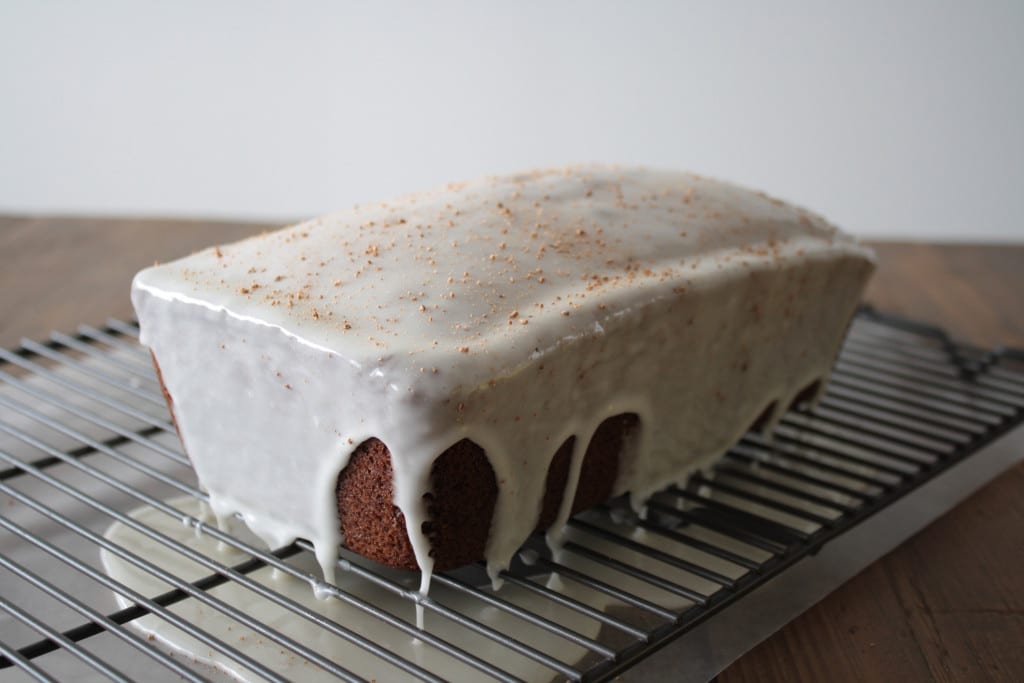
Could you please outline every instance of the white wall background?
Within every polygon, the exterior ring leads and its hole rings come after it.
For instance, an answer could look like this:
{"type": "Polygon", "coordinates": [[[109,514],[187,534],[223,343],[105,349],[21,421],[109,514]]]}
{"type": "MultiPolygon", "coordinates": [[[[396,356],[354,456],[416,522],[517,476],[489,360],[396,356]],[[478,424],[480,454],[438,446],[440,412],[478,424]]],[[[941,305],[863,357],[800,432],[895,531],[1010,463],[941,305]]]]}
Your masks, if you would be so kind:
{"type": "Polygon", "coordinates": [[[528,2],[46,2],[0,1],[0,211],[117,213],[291,219],[475,175],[575,161],[613,161],[687,168],[754,186],[810,207],[862,236],[1024,240],[1024,1],[994,2],[528,2]]]}

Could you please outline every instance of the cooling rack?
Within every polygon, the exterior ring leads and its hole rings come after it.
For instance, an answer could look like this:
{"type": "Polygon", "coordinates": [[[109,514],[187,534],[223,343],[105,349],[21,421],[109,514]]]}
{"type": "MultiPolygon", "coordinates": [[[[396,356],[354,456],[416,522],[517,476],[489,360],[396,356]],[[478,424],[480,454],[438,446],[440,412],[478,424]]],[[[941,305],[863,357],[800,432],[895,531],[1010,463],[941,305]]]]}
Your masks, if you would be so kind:
{"type": "Polygon", "coordinates": [[[322,586],[307,542],[267,551],[239,525],[221,530],[204,515],[204,498],[183,455],[135,324],[113,320],[0,353],[0,671],[27,680],[224,680],[223,669],[267,680],[467,679],[596,681],[609,679],[728,609],[742,609],[750,594],[1018,426],[1024,418],[1024,354],[1014,350],[983,350],[954,342],[939,329],[863,309],[855,320],[821,403],[787,412],[771,439],[752,432],[709,469],[655,496],[642,519],[617,500],[571,519],[566,548],[555,558],[539,538],[530,539],[495,593],[479,565],[437,576],[428,599],[417,594],[418,577],[386,569],[342,550],[337,586],[322,586]],[[416,609],[424,614],[424,629],[417,628],[416,609]]]}

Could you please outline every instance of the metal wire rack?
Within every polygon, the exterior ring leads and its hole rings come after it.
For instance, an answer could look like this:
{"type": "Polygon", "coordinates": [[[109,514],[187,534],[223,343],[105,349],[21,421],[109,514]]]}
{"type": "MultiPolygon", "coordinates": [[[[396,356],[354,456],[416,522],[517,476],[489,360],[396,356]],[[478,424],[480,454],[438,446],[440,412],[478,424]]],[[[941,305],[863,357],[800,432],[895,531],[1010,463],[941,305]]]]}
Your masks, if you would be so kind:
{"type": "Polygon", "coordinates": [[[0,668],[29,680],[215,679],[223,675],[203,661],[268,680],[493,678],[500,680],[607,680],[928,481],[1024,421],[1024,354],[1009,349],[989,351],[954,343],[939,329],[865,310],[857,316],[820,405],[792,409],[769,440],[751,432],[710,470],[654,497],[643,520],[615,501],[572,519],[564,552],[553,558],[540,539],[531,539],[507,573],[503,590],[492,591],[480,566],[439,575],[428,599],[416,593],[417,577],[383,568],[342,550],[337,586],[320,586],[307,542],[267,551],[241,529],[222,530],[205,522],[201,493],[177,441],[135,324],[115,321],[0,352],[0,668]],[[188,643],[189,657],[168,648],[163,639],[188,643]],[[330,602],[312,599],[310,584],[334,597],[330,602]],[[416,606],[425,612],[425,629],[416,628],[416,606]]]}

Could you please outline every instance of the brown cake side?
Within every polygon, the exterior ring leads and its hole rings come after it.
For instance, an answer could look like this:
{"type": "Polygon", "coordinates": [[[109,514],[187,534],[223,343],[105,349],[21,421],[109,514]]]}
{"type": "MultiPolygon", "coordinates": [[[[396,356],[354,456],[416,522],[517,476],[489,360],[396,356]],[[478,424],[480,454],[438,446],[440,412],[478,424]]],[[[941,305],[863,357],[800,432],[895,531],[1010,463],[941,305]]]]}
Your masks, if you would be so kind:
{"type": "MultiPolygon", "coordinates": [[[[451,569],[483,559],[498,491],[493,470],[483,449],[469,440],[462,440],[448,449],[435,460],[431,473],[432,492],[426,494],[429,520],[422,529],[431,541],[431,552],[437,570],[451,569]]],[[[389,450],[379,439],[369,439],[358,447],[339,476],[337,488],[339,516],[346,547],[363,556],[392,567],[415,570],[418,566],[408,537],[404,515],[394,504],[393,476],[389,450]]],[[[574,513],[609,499],[618,470],[619,456],[629,435],[639,422],[634,414],[613,416],[602,423],[587,448],[572,509],[574,513]]],[[[556,452],[548,469],[543,500],[537,526],[538,531],[548,528],[557,516],[568,475],[574,437],[569,437],[556,452]]]]}
{"type": "Polygon", "coordinates": [[[174,404],[171,396],[166,387],[160,367],[154,354],[150,350],[150,354],[162,395],[167,405],[175,430],[181,440],[181,434],[174,408],[174,404]]]}
{"type": "MultiPolygon", "coordinates": [[[[468,440],[462,440],[446,450],[435,460],[431,473],[432,491],[427,494],[429,520],[422,529],[429,536],[436,570],[452,569],[483,559],[498,491],[493,470],[482,448],[468,440]]],[[[404,515],[394,504],[393,474],[389,449],[381,440],[371,438],[359,445],[338,478],[337,489],[339,522],[345,539],[345,546],[358,554],[390,567],[414,570],[418,567],[408,535],[404,515]]],[[[629,436],[639,423],[636,414],[612,416],[600,425],[586,451],[572,508],[573,514],[609,499],[618,470],[619,457],[629,436]]],[[[547,475],[544,495],[536,530],[546,530],[557,517],[567,480],[574,437],[569,437],[553,456],[547,475]]],[[[165,386],[158,361],[151,353],[158,382],[177,430],[173,398],[165,386]]]]}

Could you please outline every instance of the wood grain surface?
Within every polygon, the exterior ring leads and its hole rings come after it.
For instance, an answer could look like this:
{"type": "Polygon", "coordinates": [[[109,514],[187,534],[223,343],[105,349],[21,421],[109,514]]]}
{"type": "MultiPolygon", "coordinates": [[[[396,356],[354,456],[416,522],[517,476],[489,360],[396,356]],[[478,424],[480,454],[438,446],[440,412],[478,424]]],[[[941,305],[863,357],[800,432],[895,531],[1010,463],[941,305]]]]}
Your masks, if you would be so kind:
{"type": "MultiPolygon", "coordinates": [[[[723,683],[758,681],[920,681],[1024,680],[1024,466],[1015,467],[873,565],[735,663],[718,678],[723,683]]],[[[21,337],[43,338],[52,330],[70,331],[79,323],[102,323],[107,317],[131,317],[128,289],[132,274],[155,261],[167,261],[206,246],[235,240],[274,227],[260,224],[131,219],[0,217],[0,346],[14,347],[21,337]]],[[[988,347],[999,345],[1024,347],[1024,246],[889,243],[875,243],[881,264],[865,298],[878,309],[938,324],[959,339],[988,347]]]]}

